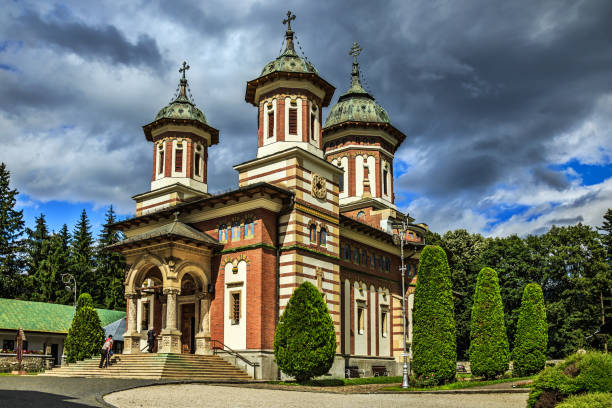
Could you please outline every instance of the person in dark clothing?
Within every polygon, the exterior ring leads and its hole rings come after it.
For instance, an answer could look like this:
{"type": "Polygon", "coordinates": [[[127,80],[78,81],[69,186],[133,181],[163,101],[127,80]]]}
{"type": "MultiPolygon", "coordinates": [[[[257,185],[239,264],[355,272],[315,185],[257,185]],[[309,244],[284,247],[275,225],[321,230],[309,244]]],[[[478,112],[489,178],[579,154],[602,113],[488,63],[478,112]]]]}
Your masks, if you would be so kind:
{"type": "Polygon", "coordinates": [[[108,335],[110,336],[105,340],[104,344],[101,349],[101,359],[99,364],[99,368],[103,368],[103,366],[108,367],[109,363],[110,355],[111,349],[112,351],[113,340],[112,335],[108,335]]]}
{"type": "Polygon", "coordinates": [[[156,335],[152,327],[151,329],[149,329],[147,333],[148,351],[149,353],[153,353],[153,349],[155,344],[155,339],[156,335]]]}

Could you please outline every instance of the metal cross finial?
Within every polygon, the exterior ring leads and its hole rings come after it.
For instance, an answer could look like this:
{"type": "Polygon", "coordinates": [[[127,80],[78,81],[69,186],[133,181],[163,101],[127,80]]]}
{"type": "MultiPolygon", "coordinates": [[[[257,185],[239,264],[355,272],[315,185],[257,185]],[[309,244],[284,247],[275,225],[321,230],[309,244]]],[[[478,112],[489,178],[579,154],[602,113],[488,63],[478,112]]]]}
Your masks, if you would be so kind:
{"type": "Polygon", "coordinates": [[[182,79],[186,79],[185,73],[189,68],[190,70],[190,66],[184,61],[182,65],[182,68],[179,68],[179,73],[182,73],[182,79]]]}
{"type": "Polygon", "coordinates": [[[295,20],[296,16],[290,11],[288,11],[287,14],[287,19],[285,19],[283,20],[283,24],[287,24],[288,26],[288,31],[292,30],[291,29],[291,21],[294,20],[295,20]]]}
{"type": "Polygon", "coordinates": [[[349,52],[349,55],[353,56],[354,60],[354,63],[357,63],[357,57],[360,53],[362,50],[362,49],[357,42],[354,42],[349,52]]]}

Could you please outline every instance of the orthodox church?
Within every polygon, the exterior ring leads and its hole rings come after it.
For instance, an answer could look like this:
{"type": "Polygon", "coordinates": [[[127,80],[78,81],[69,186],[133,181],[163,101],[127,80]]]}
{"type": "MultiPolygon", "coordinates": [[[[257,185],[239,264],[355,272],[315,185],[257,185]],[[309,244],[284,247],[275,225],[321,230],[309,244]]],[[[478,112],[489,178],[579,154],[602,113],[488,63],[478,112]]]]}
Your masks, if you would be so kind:
{"type": "Polygon", "coordinates": [[[273,345],[275,326],[295,288],[305,281],[313,283],[323,295],[336,329],[337,357],[330,373],[337,377],[352,369],[371,375],[380,370],[393,374],[400,373],[403,344],[401,253],[406,264],[408,344],[411,340],[411,292],[427,225],[412,223],[411,217],[398,211],[394,203],[393,157],[406,135],[392,125],[387,113],[361,85],[357,44],[350,50],[353,57],[350,86],[329,112],[323,125],[323,109],[329,106],[335,90],[306,58],[296,53],[291,22],[296,17],[288,13],[284,52],[264,66],[259,76],[246,83],[245,101],[258,109],[256,158],[234,166],[240,182],[234,191],[213,195],[208,192],[207,175],[209,150],[219,143],[220,134],[190,99],[186,72],[190,67],[183,62],[178,94],[142,131],[152,146],[153,162],[151,191],[135,195],[136,217],[113,224],[126,238],[111,247],[126,257],[127,330],[124,335],[124,353],[140,353],[146,345],[147,330],[153,329],[157,335],[156,353],[210,354],[212,349],[231,350],[254,364],[245,367],[251,375],[265,379],[276,379],[279,371],[274,361],[273,345]],[[404,234],[403,252],[397,242],[398,227],[404,234]]]}

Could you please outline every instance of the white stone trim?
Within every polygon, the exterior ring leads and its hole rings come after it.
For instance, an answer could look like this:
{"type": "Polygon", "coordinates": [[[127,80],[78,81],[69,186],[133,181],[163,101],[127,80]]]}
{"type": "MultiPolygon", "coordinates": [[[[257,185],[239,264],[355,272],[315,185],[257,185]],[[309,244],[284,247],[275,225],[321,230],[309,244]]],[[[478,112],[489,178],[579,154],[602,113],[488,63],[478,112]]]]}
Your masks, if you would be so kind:
{"type": "Polygon", "coordinates": [[[270,100],[263,102],[263,113],[264,111],[263,120],[263,145],[267,145],[276,142],[277,138],[277,128],[276,124],[277,120],[277,100],[275,99],[270,100]],[[268,137],[268,115],[271,110],[274,116],[274,121],[273,137],[268,137]],[[270,102],[272,105],[272,109],[269,108],[270,102]]]}
{"type": "Polygon", "coordinates": [[[172,164],[171,173],[172,177],[186,177],[187,148],[187,144],[185,140],[172,140],[172,164]],[[181,168],[182,171],[179,172],[175,171],[176,167],[176,153],[179,149],[179,145],[182,151],[181,168]]]}
{"type": "Polygon", "coordinates": [[[155,180],[164,178],[165,174],[165,160],[166,150],[165,141],[162,141],[156,144],[156,159],[155,180]],[[160,155],[162,152],[164,156],[164,160],[160,160],[160,155]],[[161,167],[159,166],[161,162],[161,167]]]}
{"type": "Polygon", "coordinates": [[[205,150],[203,144],[195,142],[193,144],[193,170],[192,168],[193,175],[193,179],[197,181],[203,182],[204,160],[205,160],[204,153],[205,150]],[[196,154],[200,153],[200,161],[198,164],[196,161],[196,154]],[[199,163],[199,177],[196,173],[196,167],[199,163]],[[201,149],[198,151],[198,147],[201,149]]]}

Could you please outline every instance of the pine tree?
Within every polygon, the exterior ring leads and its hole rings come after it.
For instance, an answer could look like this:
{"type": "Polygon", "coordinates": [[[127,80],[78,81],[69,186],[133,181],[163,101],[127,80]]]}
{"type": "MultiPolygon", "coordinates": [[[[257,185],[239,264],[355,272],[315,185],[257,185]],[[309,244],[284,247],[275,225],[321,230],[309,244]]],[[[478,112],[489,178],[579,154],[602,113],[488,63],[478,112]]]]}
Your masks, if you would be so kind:
{"type": "Polygon", "coordinates": [[[469,359],[472,374],[476,376],[482,376],[488,379],[501,375],[508,369],[509,361],[509,348],[504,319],[504,313],[497,273],[492,268],[483,268],[478,275],[475,291],[471,318],[469,359]]]}
{"type": "Polygon", "coordinates": [[[454,309],[452,291],[451,276],[446,255],[442,247],[429,245],[424,248],[420,257],[418,272],[418,279],[415,293],[413,318],[414,322],[413,337],[413,370],[417,376],[434,376],[436,382],[441,383],[454,380],[456,370],[456,333],[454,319],[454,309]]]}
{"type": "Polygon", "coordinates": [[[516,376],[525,376],[537,373],[545,367],[548,338],[548,327],[546,319],[546,312],[543,294],[541,287],[535,283],[529,283],[524,290],[518,320],[513,352],[513,374],[516,376]]]}
{"type": "Polygon", "coordinates": [[[27,274],[29,298],[32,300],[45,300],[41,293],[41,280],[38,274],[41,263],[47,258],[49,249],[49,235],[44,213],[35,218],[35,229],[26,228],[27,237],[25,241],[26,253],[26,270],[27,274]]]}
{"type": "Polygon", "coordinates": [[[4,163],[0,163],[0,297],[7,298],[14,298],[22,295],[22,277],[20,273],[23,264],[22,251],[22,243],[19,238],[23,234],[24,224],[22,210],[18,211],[14,209],[18,193],[16,189],[10,189],[10,173],[7,169],[4,163]]]}
{"type": "Polygon", "coordinates": [[[72,303],[72,296],[66,296],[67,293],[64,288],[64,284],[62,280],[62,275],[68,271],[70,263],[69,240],[69,233],[65,224],[59,234],[54,234],[47,240],[43,244],[43,252],[46,256],[40,263],[36,275],[40,300],[47,302],[72,303]]]}
{"type": "Polygon", "coordinates": [[[101,325],[99,317],[93,306],[91,295],[84,293],[79,296],[77,306],[77,310],[65,341],[66,358],[69,363],[89,358],[99,353],[104,341],[104,330],[101,325]]]}
{"type": "Polygon", "coordinates": [[[333,363],[336,350],[336,341],[334,325],[322,296],[315,286],[308,282],[303,282],[294,292],[277,326],[274,341],[274,351],[276,360],[279,367],[285,374],[295,377],[300,383],[313,377],[322,375],[328,372],[333,363]]]}
{"type": "Polygon", "coordinates": [[[74,276],[77,283],[78,291],[91,293],[95,305],[102,305],[102,297],[94,275],[94,252],[92,235],[90,229],[90,224],[85,210],[83,210],[79,221],[75,227],[71,243],[71,272],[74,276]]]}
{"type": "Polygon", "coordinates": [[[103,282],[103,289],[104,299],[103,304],[106,309],[125,309],[124,287],[123,283],[124,279],[125,261],[124,257],[120,253],[108,250],[106,247],[120,241],[121,237],[120,233],[111,229],[108,226],[116,221],[116,214],[111,205],[106,215],[105,222],[98,241],[98,246],[96,252],[96,276],[99,281],[103,282]]]}

